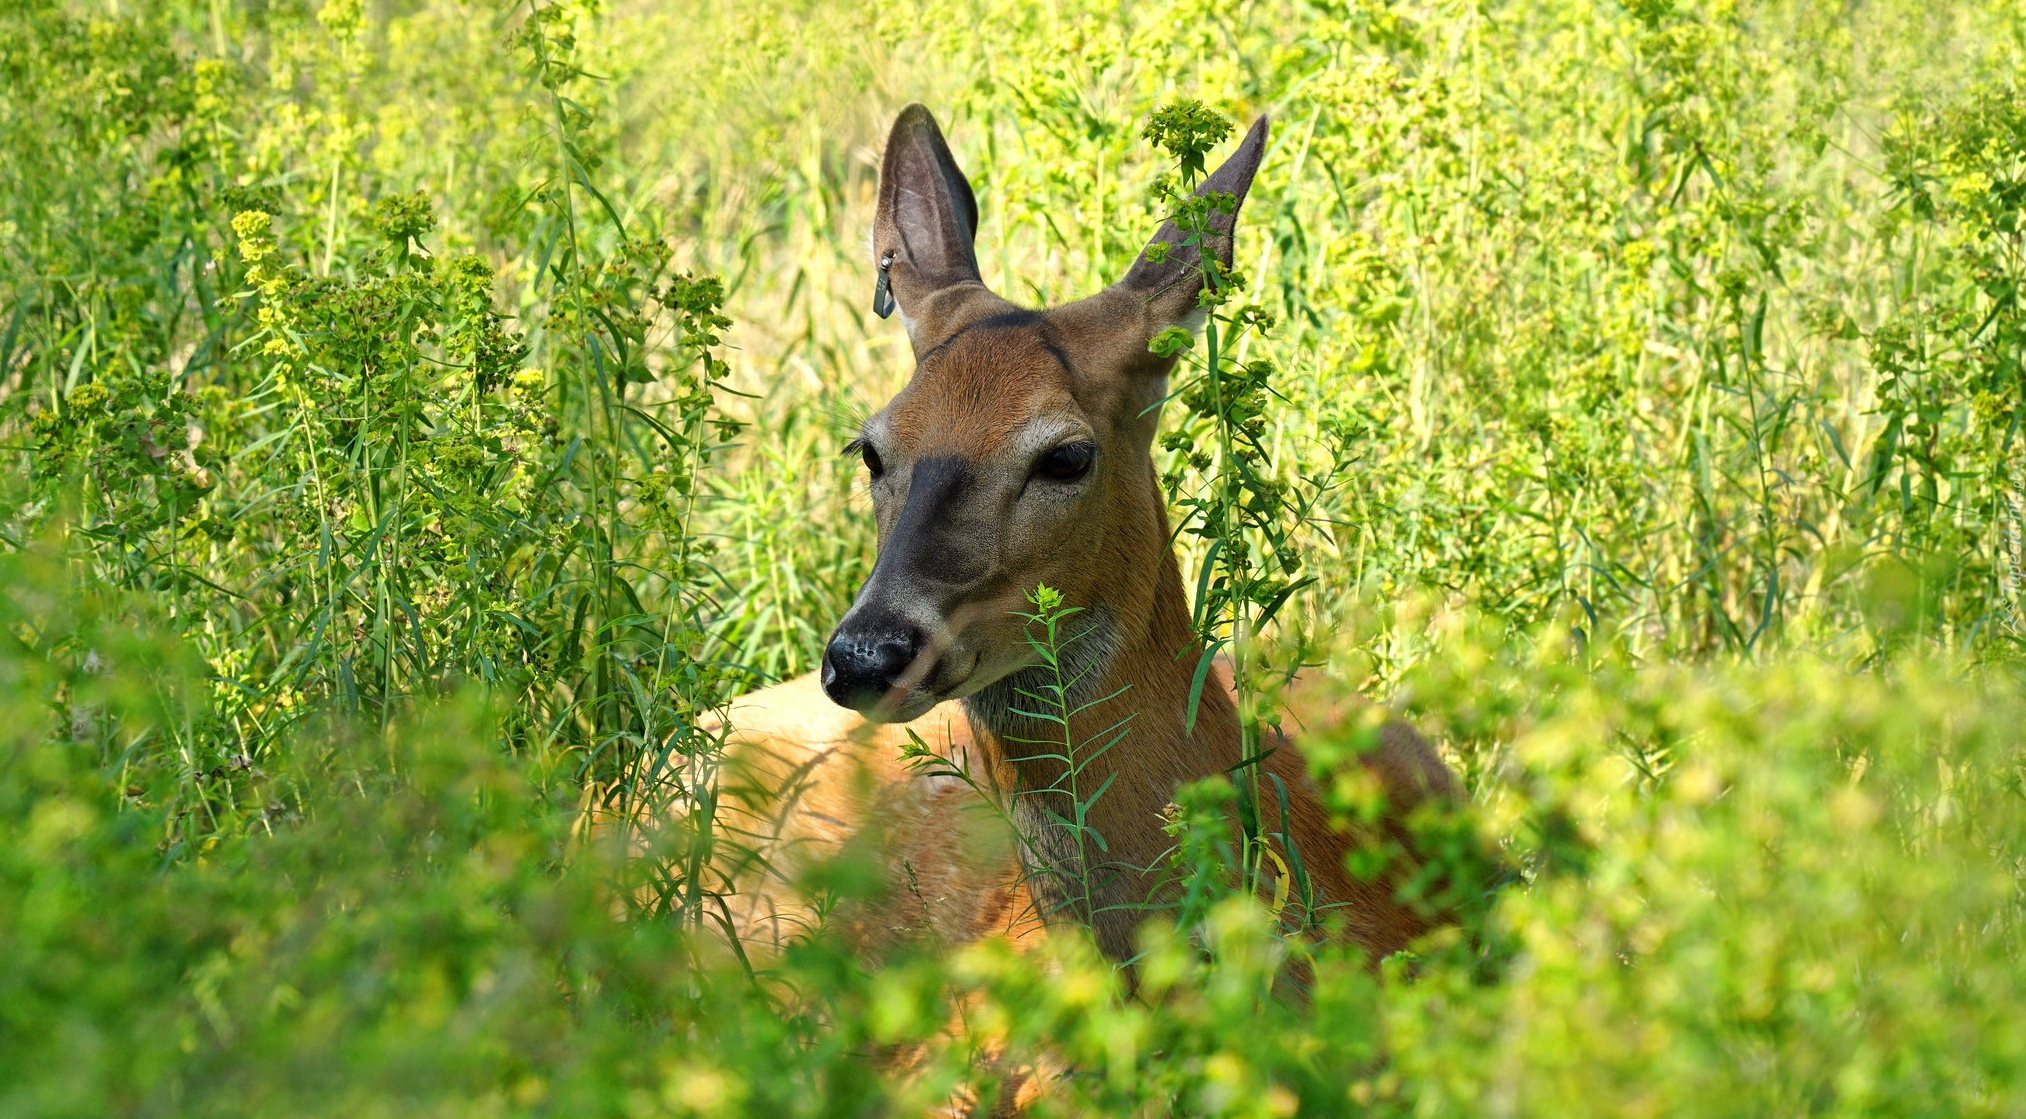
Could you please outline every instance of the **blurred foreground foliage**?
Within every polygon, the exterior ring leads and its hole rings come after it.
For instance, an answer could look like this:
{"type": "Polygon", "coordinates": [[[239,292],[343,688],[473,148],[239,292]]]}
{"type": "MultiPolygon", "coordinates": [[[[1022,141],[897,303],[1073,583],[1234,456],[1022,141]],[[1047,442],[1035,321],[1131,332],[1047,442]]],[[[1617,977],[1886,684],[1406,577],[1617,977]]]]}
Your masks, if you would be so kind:
{"type": "Polygon", "coordinates": [[[1225,899],[1192,938],[1152,922],[1136,996],[1083,939],[1054,937],[1038,962],[992,944],[865,967],[820,936],[748,975],[717,941],[666,921],[627,919],[615,891],[638,879],[619,845],[589,837],[553,775],[495,749],[499,714],[474,692],[380,727],[306,726],[291,739],[286,766],[241,775],[273,803],[262,826],[172,859],[159,843],[169,774],[145,763],[155,733],[203,695],[197,657],[115,600],[73,599],[33,555],[4,561],[10,593],[0,695],[0,1108],[11,1114],[813,1115],[929,1114],[956,1093],[994,1090],[978,1044],[1078,1070],[1052,1105],[1101,1114],[2014,1114],[2025,1081],[2026,773],[2016,734],[2026,708],[2017,676],[1970,682],[1944,664],[1912,656],[1861,676],[1811,657],[1769,668],[1642,667],[1572,655],[1565,631],[1516,642],[1456,614],[1431,619],[1440,652],[1413,681],[1423,720],[1466,740],[1503,742],[1496,776],[1481,783],[1484,826],[1531,872],[1471,928],[1373,972],[1343,951],[1319,954],[1309,1004],[1297,1009],[1269,994],[1289,947],[1250,902],[1225,899]],[[881,1080],[869,1058],[917,1047],[916,1076],[881,1080]],[[944,1032],[960,1011],[971,1031],[944,1032]]]}
{"type": "MultiPolygon", "coordinates": [[[[650,5],[17,0],[0,17],[0,617],[0,1114],[925,1115],[1029,1058],[1073,1067],[1060,1107],[1098,1114],[2018,1114],[2026,1097],[2026,806],[2019,558],[2026,18],[2014,4],[1261,2],[650,5]],[[997,290],[1034,302],[1082,294],[1117,275],[1153,228],[1159,162],[1139,139],[1152,110],[1177,96],[1277,127],[1240,239],[1245,294],[1275,321],[1243,434],[1312,514],[1286,538],[1227,540],[1226,560],[1298,557],[1313,580],[1279,614],[1286,649],[1408,710],[1469,778],[1474,833],[1498,845],[1514,874],[1455,932],[1380,970],[1324,952],[1304,1007],[1268,996],[1287,944],[1247,902],[1226,897],[1194,928],[1152,927],[1136,995],[1075,936],[1054,937],[1042,966],[983,947],[862,965],[821,935],[776,960],[741,961],[708,932],[719,737],[708,716],[748,684],[805,670],[868,566],[869,528],[838,445],[909,367],[901,337],[867,315],[866,230],[879,140],[899,102],[930,100],[984,201],[979,257],[997,290]],[[917,1072],[883,1079],[875,1058],[900,1052],[917,1072]]],[[[1160,462],[1179,509],[1203,508],[1215,416],[1173,415],[1160,462]]],[[[1215,532],[1182,535],[1192,585],[1215,532]]],[[[1357,740],[1313,744],[1332,780],[1357,740]]]]}

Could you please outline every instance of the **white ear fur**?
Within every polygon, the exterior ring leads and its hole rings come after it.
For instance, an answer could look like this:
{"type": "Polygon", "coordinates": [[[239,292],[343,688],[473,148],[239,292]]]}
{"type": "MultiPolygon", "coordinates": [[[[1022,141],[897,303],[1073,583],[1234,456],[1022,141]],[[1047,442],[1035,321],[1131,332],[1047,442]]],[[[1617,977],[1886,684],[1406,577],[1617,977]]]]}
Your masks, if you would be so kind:
{"type": "Polygon", "coordinates": [[[916,330],[929,327],[935,315],[925,315],[923,306],[940,291],[963,284],[983,284],[973,248],[979,211],[972,188],[955,161],[931,112],[917,103],[903,108],[892,128],[883,158],[872,241],[874,265],[891,260],[884,269],[888,290],[920,352],[927,341],[916,330]]]}

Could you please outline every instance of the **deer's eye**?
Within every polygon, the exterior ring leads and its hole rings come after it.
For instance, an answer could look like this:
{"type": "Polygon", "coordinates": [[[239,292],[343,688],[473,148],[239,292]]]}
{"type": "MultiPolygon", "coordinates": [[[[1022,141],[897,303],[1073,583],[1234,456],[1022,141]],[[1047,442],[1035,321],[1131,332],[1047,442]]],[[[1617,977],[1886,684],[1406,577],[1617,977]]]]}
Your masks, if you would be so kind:
{"type": "Polygon", "coordinates": [[[1089,442],[1075,442],[1056,447],[1043,456],[1037,464],[1035,473],[1040,477],[1059,482],[1069,482],[1079,480],[1087,474],[1094,460],[1097,446],[1089,442]]]}
{"type": "Polygon", "coordinates": [[[862,438],[852,440],[843,450],[844,455],[858,454],[862,459],[872,481],[880,480],[885,471],[884,463],[875,449],[869,442],[862,438]]]}

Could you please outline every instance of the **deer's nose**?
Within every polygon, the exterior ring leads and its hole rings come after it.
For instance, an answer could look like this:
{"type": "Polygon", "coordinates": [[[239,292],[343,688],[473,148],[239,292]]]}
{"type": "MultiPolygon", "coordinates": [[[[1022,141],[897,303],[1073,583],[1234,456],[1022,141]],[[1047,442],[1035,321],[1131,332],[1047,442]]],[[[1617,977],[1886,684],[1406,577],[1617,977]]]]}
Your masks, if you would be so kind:
{"type": "Polygon", "coordinates": [[[824,654],[821,679],[826,694],[839,705],[864,713],[869,712],[888,696],[923,646],[920,635],[910,628],[881,633],[847,632],[840,630],[827,645],[824,654]]]}

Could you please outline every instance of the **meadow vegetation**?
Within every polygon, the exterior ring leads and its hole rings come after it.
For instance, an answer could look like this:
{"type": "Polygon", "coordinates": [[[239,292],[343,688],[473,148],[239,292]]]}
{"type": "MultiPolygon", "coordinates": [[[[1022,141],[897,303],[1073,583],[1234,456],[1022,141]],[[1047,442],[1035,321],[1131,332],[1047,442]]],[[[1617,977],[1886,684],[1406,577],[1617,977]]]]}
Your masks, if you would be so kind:
{"type": "MultiPolygon", "coordinates": [[[[2026,1108],[2026,548],[2026,251],[2026,10],[2007,2],[1193,0],[649,5],[627,0],[10,0],[0,14],[0,806],[0,1114],[917,1115],[996,1090],[979,1046],[1067,1062],[1060,1113],[1119,1115],[2020,1115],[2026,1108]],[[1406,712],[1465,776],[1472,806],[1449,854],[1500,853],[1461,925],[1380,966],[1282,934],[1216,848],[1229,798],[1196,789],[1173,824],[1192,903],[1148,927],[1134,994],[1084,937],[1053,936],[1044,968],[990,945],[859,962],[819,929],[780,959],[748,960],[724,944],[721,710],[744,689],[809,670],[872,560],[863,478],[841,448],[912,367],[902,331],[872,315],[867,235],[884,128],[907,100],[935,108],[981,199],[980,262],[995,291],[1035,304],[1082,296],[1120,275],[1174,202],[1178,126],[1272,114],[1275,134],[1239,225],[1236,286],[1167,413],[1158,451],[1204,636],[1238,655],[1253,689],[1299,667],[1406,712]],[[1305,1001],[1270,994],[1288,956],[1310,956],[1305,1001]],[[916,1074],[887,1077],[871,1057],[915,1047],[916,1074]]],[[[1310,747],[1345,819],[1373,811],[1353,730],[1310,747]]],[[[847,863],[813,885],[846,896],[867,878],[847,863]]]]}

